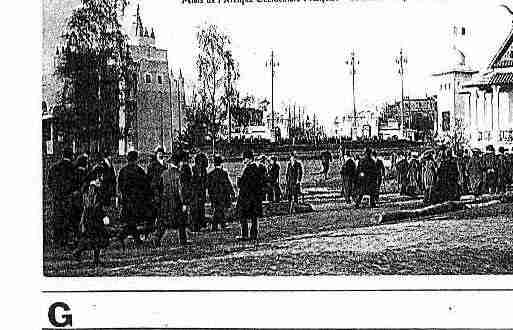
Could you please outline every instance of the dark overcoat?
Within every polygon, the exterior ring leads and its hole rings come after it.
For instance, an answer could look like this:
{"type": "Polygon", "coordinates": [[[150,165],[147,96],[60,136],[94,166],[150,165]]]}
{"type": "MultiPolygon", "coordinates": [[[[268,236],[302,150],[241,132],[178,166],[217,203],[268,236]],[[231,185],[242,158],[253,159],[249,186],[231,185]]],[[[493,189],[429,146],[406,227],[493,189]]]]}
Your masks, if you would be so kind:
{"type": "Polygon", "coordinates": [[[136,164],[128,164],[120,170],[118,178],[118,190],[121,195],[121,218],[126,222],[132,224],[136,223],[140,221],[146,222],[151,220],[153,216],[152,197],[152,193],[150,183],[148,177],[142,168],[136,164]]]}
{"type": "Polygon", "coordinates": [[[238,182],[239,190],[239,194],[237,202],[237,209],[241,218],[244,219],[262,216],[262,194],[264,178],[262,176],[262,172],[255,163],[251,163],[246,166],[238,182]]]}
{"type": "Polygon", "coordinates": [[[458,184],[459,176],[458,166],[456,160],[452,157],[446,157],[448,158],[443,158],[438,169],[432,197],[434,203],[440,203],[444,202],[449,201],[459,200],[461,196],[460,189],[458,184]]]}
{"type": "Polygon", "coordinates": [[[221,168],[215,168],[207,175],[207,187],[209,198],[214,208],[220,207],[225,209],[231,205],[231,201],[234,195],[234,191],[227,172],[221,168]]]}
{"type": "Polygon", "coordinates": [[[378,169],[375,161],[370,157],[365,157],[360,160],[357,169],[357,177],[356,182],[358,191],[363,194],[366,194],[370,195],[375,193],[376,191],[378,175],[378,169]]]}
{"type": "Polygon", "coordinates": [[[176,166],[171,166],[162,173],[159,183],[161,196],[160,221],[175,228],[186,224],[188,219],[182,208],[184,204],[184,184],[182,181],[182,175],[176,166]]]}

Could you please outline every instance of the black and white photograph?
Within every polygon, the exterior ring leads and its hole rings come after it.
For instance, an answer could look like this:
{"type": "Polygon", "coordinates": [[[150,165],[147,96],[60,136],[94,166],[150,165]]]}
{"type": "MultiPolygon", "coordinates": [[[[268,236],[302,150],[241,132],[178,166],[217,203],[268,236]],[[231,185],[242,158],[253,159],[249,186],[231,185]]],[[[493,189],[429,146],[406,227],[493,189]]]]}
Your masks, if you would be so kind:
{"type": "Polygon", "coordinates": [[[355,277],[446,275],[513,275],[513,1],[407,0],[42,0],[41,103],[42,211],[42,270],[45,278],[200,277],[310,277],[322,276],[355,277]]]}

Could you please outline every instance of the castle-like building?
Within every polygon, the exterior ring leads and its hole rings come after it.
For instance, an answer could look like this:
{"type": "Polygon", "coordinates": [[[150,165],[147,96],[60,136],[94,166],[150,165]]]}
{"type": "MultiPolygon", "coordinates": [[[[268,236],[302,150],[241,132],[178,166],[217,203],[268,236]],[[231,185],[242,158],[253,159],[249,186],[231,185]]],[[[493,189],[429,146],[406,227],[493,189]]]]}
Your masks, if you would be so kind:
{"type": "MultiPolygon", "coordinates": [[[[141,152],[151,152],[157,146],[164,146],[168,151],[172,150],[173,142],[177,136],[184,128],[184,113],[186,108],[184,79],[180,71],[178,77],[174,77],[169,65],[167,50],[157,47],[155,30],[143,24],[140,8],[138,5],[135,20],[128,29],[128,49],[131,59],[126,78],[113,85],[104,82],[104,88],[115,89],[119,91],[119,100],[104,102],[102,111],[114,116],[114,120],[119,127],[119,141],[108,141],[108,147],[113,153],[116,149],[119,155],[124,155],[131,150],[137,150],[141,152]]],[[[81,143],[80,138],[69,134],[61,129],[54,115],[57,108],[74,108],[66,99],[70,99],[73,93],[71,85],[55,73],[65,51],[65,47],[58,47],[52,59],[47,59],[48,67],[42,79],[43,100],[42,104],[43,138],[43,154],[50,154],[58,153],[63,144],[70,145],[74,148],[76,153],[85,152],[93,152],[99,141],[93,141],[93,145],[81,143]]],[[[59,12],[56,7],[55,12],[59,12]]]]}
{"type": "Polygon", "coordinates": [[[132,149],[147,152],[152,150],[159,145],[163,146],[170,151],[172,147],[173,140],[181,129],[185,104],[184,80],[180,70],[179,76],[175,79],[169,69],[168,56],[168,50],[157,48],[155,30],[144,25],[140,12],[140,7],[138,6],[135,20],[129,35],[129,51],[133,62],[132,77],[125,87],[126,92],[124,104],[120,108],[120,127],[125,133],[120,142],[119,150],[121,155],[132,149]]]}

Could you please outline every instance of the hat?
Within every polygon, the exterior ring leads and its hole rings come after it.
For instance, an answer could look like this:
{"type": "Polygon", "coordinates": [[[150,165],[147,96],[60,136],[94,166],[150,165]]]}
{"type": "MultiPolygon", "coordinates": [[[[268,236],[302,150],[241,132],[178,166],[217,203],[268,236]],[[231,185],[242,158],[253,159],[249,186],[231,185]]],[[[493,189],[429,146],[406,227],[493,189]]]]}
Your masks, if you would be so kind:
{"type": "Polygon", "coordinates": [[[493,145],[489,145],[486,147],[486,151],[490,151],[494,152],[495,150],[494,146],[493,145]]]}

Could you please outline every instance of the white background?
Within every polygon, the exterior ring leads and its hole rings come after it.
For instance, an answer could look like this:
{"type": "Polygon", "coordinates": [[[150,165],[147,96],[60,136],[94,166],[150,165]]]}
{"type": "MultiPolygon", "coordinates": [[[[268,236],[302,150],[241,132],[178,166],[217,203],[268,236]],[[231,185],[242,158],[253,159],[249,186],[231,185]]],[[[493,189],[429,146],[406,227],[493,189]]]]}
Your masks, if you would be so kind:
{"type": "Polygon", "coordinates": [[[44,279],[42,275],[41,178],[40,122],[41,100],[41,11],[40,1],[8,1],[2,4],[1,28],[3,41],[1,54],[2,72],[0,81],[2,94],[2,116],[0,134],[2,157],[1,203],[2,207],[1,254],[2,328],[36,329],[49,326],[46,316],[49,303],[62,299],[71,305],[74,316],[74,326],[103,326],[108,327],[133,326],[252,327],[351,327],[357,326],[386,327],[511,327],[513,322],[510,314],[512,298],[511,292],[428,292],[416,293],[400,292],[256,293],[160,294],[42,294],[41,290],[163,289],[263,289],[315,289],[452,288],[512,288],[511,276],[472,277],[468,276],[446,278],[434,277],[339,278],[273,279],[256,278],[192,279],[157,278],[105,279],[44,279]],[[249,313],[256,309],[256,317],[249,313]]]}

